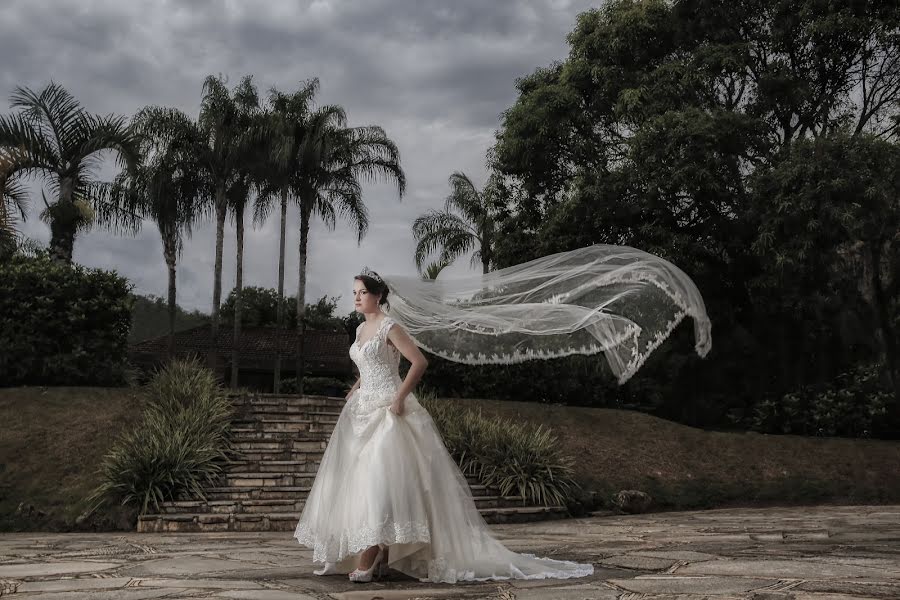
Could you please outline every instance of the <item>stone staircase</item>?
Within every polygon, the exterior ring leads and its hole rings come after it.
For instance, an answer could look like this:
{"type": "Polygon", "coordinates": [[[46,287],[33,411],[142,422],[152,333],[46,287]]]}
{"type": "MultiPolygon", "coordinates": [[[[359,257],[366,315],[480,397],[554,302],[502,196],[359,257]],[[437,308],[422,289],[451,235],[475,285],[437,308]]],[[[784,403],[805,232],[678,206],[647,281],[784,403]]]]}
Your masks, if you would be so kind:
{"type": "MultiPolygon", "coordinates": [[[[268,394],[233,396],[235,411],[233,439],[240,456],[226,467],[218,486],[204,489],[206,499],[174,501],[163,503],[159,514],[148,514],[138,517],[138,532],[290,531],[294,530],[330,436],[344,403],[342,399],[320,396],[279,396],[268,394]]],[[[524,506],[520,496],[501,496],[498,491],[481,485],[476,479],[468,478],[478,508],[486,521],[494,523],[531,521],[565,517],[567,511],[561,506],[524,506]]]]}

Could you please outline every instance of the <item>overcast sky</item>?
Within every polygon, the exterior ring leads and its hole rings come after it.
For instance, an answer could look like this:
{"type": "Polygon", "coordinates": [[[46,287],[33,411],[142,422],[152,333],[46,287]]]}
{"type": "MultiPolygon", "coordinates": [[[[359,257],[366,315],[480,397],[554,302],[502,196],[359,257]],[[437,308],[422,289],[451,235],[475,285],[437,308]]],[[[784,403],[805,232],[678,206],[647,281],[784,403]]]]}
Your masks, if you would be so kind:
{"type": "MultiPolygon", "coordinates": [[[[125,2],[118,0],[3,0],[0,24],[0,92],[6,101],[17,85],[39,90],[52,80],[69,89],[90,112],[131,115],[146,105],[169,105],[197,117],[203,78],[210,74],[225,74],[232,84],[250,73],[262,93],[274,86],[289,92],[310,77],[321,79],[317,102],[344,105],[351,125],[380,124],[399,147],[408,183],[407,195],[400,201],[395,189],[386,184],[366,185],[364,198],[370,212],[371,228],[360,246],[346,223],[329,233],[319,222],[312,225],[309,248],[307,302],[325,295],[340,296],[339,312],[352,311],[352,277],[365,265],[384,274],[415,274],[411,221],[428,210],[441,207],[448,190],[447,180],[452,171],[462,170],[480,186],[485,180],[484,158],[498,126],[500,114],[516,100],[515,79],[567,56],[566,34],[573,29],[577,14],[599,3],[582,0],[353,0],[125,2]]],[[[133,282],[136,292],[166,296],[166,273],[158,230],[147,222],[137,237],[120,237],[98,229],[76,238],[74,258],[79,264],[116,270],[133,282]]],[[[178,264],[178,301],[181,306],[210,311],[214,255],[214,223],[199,223],[178,264]]],[[[277,287],[277,218],[246,233],[244,284],[277,287]]],[[[289,213],[286,291],[297,293],[297,214],[289,213]]],[[[226,227],[222,299],[234,285],[234,229],[226,227]]],[[[49,227],[37,219],[39,197],[22,232],[44,243],[49,240],[49,227]]],[[[468,271],[468,260],[461,260],[449,273],[468,271]]]]}

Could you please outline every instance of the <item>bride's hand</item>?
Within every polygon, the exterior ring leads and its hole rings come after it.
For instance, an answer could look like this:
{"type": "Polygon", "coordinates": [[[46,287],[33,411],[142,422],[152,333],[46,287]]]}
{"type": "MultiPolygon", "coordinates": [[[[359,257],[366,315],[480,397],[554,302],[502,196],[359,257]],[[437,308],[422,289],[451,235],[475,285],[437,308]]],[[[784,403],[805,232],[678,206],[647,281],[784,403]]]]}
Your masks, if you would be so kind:
{"type": "Polygon", "coordinates": [[[398,416],[402,416],[404,412],[404,401],[401,399],[395,399],[390,406],[389,409],[391,412],[398,416]]]}

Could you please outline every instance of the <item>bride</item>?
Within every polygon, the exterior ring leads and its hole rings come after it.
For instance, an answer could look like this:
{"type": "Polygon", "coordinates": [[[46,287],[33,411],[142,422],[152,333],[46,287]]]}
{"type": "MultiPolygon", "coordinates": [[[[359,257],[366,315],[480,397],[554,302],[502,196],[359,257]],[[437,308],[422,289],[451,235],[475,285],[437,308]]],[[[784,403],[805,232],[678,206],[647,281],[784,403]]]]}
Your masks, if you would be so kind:
{"type": "Polygon", "coordinates": [[[612,374],[624,384],[686,316],[694,319],[695,349],[702,358],[711,348],[710,322],[700,292],[686,274],[664,259],[633,248],[598,244],[541,258],[488,273],[450,281],[395,277],[386,280],[370,270],[354,278],[355,309],[366,316],[348,353],[360,372],[335,427],[294,534],[298,541],[313,549],[313,561],[325,564],[316,574],[348,573],[353,582],[369,582],[385,565],[425,581],[444,582],[520,578],[526,579],[583,577],[593,573],[593,566],[514,553],[494,538],[476,507],[466,480],[445,448],[431,418],[412,393],[428,365],[419,347],[437,356],[467,364],[497,364],[602,353],[612,374]],[[401,354],[412,364],[407,376],[401,380],[398,369],[401,354]]]}
{"type": "Polygon", "coordinates": [[[430,416],[412,393],[427,367],[427,360],[406,331],[380,308],[388,305],[389,287],[378,274],[368,271],[354,278],[355,310],[366,316],[349,351],[361,375],[352,387],[325,452],[294,535],[299,542],[313,549],[313,561],[325,563],[316,575],[347,573],[353,582],[370,582],[385,565],[423,581],[454,583],[460,581],[520,578],[525,579],[581,577],[593,574],[592,566],[513,553],[494,538],[476,507],[467,481],[445,448],[430,416]],[[401,354],[412,364],[405,379],[399,378],[398,367],[401,354]]]}

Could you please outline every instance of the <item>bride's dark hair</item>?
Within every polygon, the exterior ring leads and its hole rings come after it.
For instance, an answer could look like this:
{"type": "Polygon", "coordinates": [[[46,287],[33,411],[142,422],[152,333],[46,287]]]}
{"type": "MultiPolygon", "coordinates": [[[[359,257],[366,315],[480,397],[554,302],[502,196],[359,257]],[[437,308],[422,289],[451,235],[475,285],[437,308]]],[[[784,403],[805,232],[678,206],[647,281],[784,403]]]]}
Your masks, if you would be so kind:
{"type": "Polygon", "coordinates": [[[362,282],[368,292],[381,296],[379,302],[379,306],[384,305],[390,310],[390,305],[388,301],[389,289],[387,285],[378,274],[373,271],[366,270],[362,273],[354,277],[354,279],[362,282]]]}

